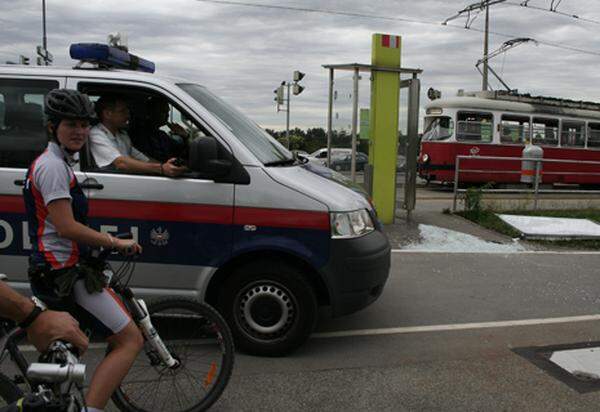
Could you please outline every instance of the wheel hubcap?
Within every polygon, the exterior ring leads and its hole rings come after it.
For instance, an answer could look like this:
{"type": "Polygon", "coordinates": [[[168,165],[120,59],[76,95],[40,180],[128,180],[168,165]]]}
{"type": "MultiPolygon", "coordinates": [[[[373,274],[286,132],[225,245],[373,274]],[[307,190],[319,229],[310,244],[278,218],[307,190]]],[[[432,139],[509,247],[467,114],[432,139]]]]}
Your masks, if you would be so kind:
{"type": "Polygon", "coordinates": [[[282,288],[273,284],[259,284],[251,287],[242,295],[240,308],[242,317],[244,321],[253,332],[261,334],[277,334],[282,332],[293,317],[294,311],[294,306],[292,300],[286,291],[282,288]]]}

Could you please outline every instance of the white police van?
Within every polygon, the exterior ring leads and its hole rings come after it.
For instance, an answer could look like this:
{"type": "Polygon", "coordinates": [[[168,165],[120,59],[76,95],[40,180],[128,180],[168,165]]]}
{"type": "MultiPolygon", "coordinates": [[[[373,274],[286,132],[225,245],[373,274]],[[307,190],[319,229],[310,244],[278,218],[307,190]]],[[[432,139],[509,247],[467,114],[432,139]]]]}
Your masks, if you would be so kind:
{"type": "Polygon", "coordinates": [[[168,102],[170,119],[185,127],[187,135],[185,157],[190,172],[180,178],[125,173],[96,167],[88,147],[84,149],[76,175],[90,201],[90,224],[96,229],[107,232],[133,232],[144,249],[131,284],[140,294],[150,298],[161,295],[196,295],[218,308],[229,322],[239,348],[253,354],[280,355],[290,352],[307,338],[316,324],[318,306],[329,306],[334,317],[352,313],[370,304],[380,296],[389,273],[390,246],[372,206],[364,194],[335,172],[298,159],[251,121],[199,84],[185,80],[162,77],[153,74],[153,64],[119,50],[95,44],[81,44],[70,47],[72,57],[89,62],[71,69],[37,66],[0,66],[0,272],[9,273],[17,288],[27,289],[27,260],[31,247],[21,190],[26,169],[47,144],[43,107],[44,94],[55,88],[77,89],[88,94],[93,101],[104,94],[117,93],[126,99],[131,113],[129,133],[135,145],[144,146],[143,127],[149,121],[148,100],[156,97],[168,102]]]}

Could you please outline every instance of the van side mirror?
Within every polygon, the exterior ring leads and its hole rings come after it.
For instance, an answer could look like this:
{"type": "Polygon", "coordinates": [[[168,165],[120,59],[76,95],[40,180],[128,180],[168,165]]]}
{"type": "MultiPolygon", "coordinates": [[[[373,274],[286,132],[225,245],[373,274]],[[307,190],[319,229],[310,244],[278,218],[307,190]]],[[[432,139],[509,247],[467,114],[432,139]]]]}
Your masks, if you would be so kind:
{"type": "Polygon", "coordinates": [[[194,171],[208,177],[223,177],[229,174],[232,167],[232,161],[230,160],[218,158],[218,144],[215,138],[210,136],[202,136],[191,141],[189,145],[189,167],[194,171]]]}

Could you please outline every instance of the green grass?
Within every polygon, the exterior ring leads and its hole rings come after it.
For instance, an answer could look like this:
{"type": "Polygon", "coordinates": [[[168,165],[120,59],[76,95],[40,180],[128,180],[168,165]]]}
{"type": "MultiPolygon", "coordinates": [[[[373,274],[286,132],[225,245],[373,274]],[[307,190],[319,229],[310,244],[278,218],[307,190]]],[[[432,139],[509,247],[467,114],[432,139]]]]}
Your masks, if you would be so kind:
{"type": "MultiPolygon", "coordinates": [[[[600,224],[600,209],[583,209],[581,210],[539,210],[535,211],[527,210],[515,210],[498,212],[490,210],[457,212],[457,214],[484,227],[514,238],[520,236],[520,232],[517,231],[497,217],[496,213],[516,215],[539,216],[589,219],[600,224]]],[[[600,240],[570,240],[566,241],[534,241],[548,246],[557,246],[581,249],[600,249],[600,240]]]]}

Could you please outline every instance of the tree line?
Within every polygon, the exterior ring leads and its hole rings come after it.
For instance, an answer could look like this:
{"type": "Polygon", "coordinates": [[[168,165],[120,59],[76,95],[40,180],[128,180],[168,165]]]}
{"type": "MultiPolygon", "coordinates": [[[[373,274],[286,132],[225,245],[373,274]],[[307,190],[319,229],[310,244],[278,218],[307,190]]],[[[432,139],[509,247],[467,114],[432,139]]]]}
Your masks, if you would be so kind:
{"type": "MultiPolygon", "coordinates": [[[[322,128],[309,128],[305,130],[296,127],[290,130],[290,150],[301,150],[310,154],[319,149],[327,147],[327,131],[322,128]]],[[[334,130],[332,133],[332,147],[337,148],[351,148],[352,135],[343,130],[339,131],[334,130]]],[[[285,130],[279,131],[267,128],[266,131],[283,145],[287,147],[287,142],[285,130]]],[[[369,141],[359,139],[357,142],[357,150],[368,155],[369,141]]],[[[399,154],[404,154],[404,150],[406,139],[401,133],[399,136],[399,154]]]]}

